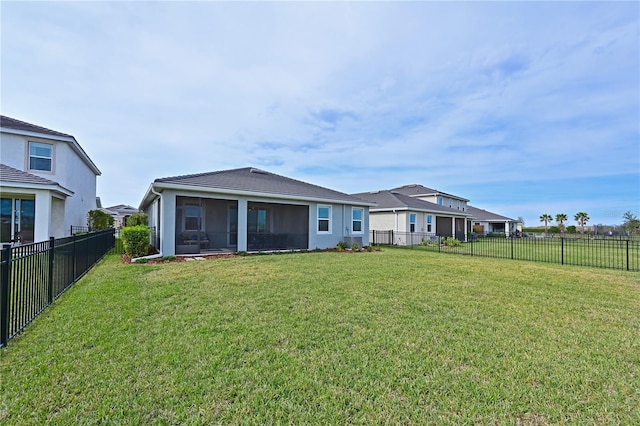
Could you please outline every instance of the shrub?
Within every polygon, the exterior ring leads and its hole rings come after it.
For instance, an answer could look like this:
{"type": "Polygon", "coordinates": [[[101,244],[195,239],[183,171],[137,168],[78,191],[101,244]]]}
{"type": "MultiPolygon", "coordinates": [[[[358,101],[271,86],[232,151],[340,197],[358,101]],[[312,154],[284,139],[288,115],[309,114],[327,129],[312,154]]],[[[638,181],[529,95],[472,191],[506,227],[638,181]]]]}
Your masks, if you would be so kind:
{"type": "Polygon", "coordinates": [[[122,234],[123,244],[125,252],[129,257],[134,258],[145,256],[149,253],[149,249],[150,245],[149,241],[150,229],[146,226],[139,225],[137,226],[130,226],[122,228],[122,234]]]}
{"type": "Polygon", "coordinates": [[[461,242],[455,238],[453,237],[448,237],[444,240],[443,244],[449,247],[456,247],[461,245],[461,242]]]}
{"type": "Polygon", "coordinates": [[[109,214],[101,210],[96,210],[88,211],[87,218],[87,225],[91,231],[103,230],[113,228],[114,218],[109,214]]]}
{"type": "Polygon", "coordinates": [[[144,226],[148,226],[148,215],[144,213],[137,213],[130,216],[126,219],[126,226],[130,227],[133,226],[143,225],[144,226]]]}
{"type": "Polygon", "coordinates": [[[359,251],[360,248],[358,244],[357,243],[353,243],[351,249],[354,251],[359,251]]]}
{"type": "Polygon", "coordinates": [[[342,241],[341,241],[337,243],[336,248],[338,251],[342,251],[346,249],[348,246],[346,242],[342,241]]]}

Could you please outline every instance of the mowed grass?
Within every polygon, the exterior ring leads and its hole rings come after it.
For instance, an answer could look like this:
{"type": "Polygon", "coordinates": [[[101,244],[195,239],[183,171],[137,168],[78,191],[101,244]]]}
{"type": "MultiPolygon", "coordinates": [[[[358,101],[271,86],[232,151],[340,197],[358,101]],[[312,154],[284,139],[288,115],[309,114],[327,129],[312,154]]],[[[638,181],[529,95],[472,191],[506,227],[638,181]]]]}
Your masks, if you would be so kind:
{"type": "Polygon", "coordinates": [[[0,353],[0,423],[10,424],[552,424],[640,424],[640,273],[493,259],[443,255],[414,250],[386,249],[372,253],[316,253],[243,257],[154,265],[124,265],[116,255],[107,257],[0,353]]]}

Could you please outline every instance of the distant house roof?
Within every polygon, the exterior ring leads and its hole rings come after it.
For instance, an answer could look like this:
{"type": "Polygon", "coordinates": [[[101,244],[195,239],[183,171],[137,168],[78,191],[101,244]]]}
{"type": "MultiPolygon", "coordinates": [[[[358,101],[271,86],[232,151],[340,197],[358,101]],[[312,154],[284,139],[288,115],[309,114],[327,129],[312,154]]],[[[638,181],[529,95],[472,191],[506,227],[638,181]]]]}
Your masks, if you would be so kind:
{"type": "Polygon", "coordinates": [[[481,221],[501,221],[499,222],[510,221],[512,222],[517,221],[511,218],[494,213],[490,212],[486,210],[467,205],[467,211],[471,214],[474,219],[481,221]]]}
{"type": "Polygon", "coordinates": [[[0,181],[4,187],[22,187],[52,189],[67,195],[72,195],[74,192],[62,186],[57,182],[14,168],[4,164],[0,164],[0,181]]]}
{"type": "Polygon", "coordinates": [[[235,169],[155,179],[141,204],[141,208],[146,205],[153,197],[151,189],[157,190],[166,188],[200,190],[233,194],[261,194],[265,196],[312,201],[320,201],[346,203],[356,205],[371,206],[375,204],[341,192],[293,179],[255,168],[248,167],[235,169]]]}
{"type": "Polygon", "coordinates": [[[100,171],[74,137],[71,135],[46,128],[2,115],[0,115],[0,129],[2,132],[35,137],[40,137],[63,141],[69,143],[71,147],[96,175],[101,175],[100,171]]]}
{"type": "Polygon", "coordinates": [[[391,190],[384,190],[364,193],[352,194],[353,196],[376,203],[378,206],[370,208],[370,212],[400,210],[405,210],[429,212],[463,216],[469,216],[466,212],[440,205],[413,197],[391,190]]]}
{"type": "Polygon", "coordinates": [[[138,209],[129,205],[124,205],[119,205],[113,206],[111,207],[103,208],[103,210],[108,212],[114,216],[125,216],[134,214],[139,213],[138,209]]]}
{"type": "Polygon", "coordinates": [[[410,184],[391,189],[391,191],[398,192],[405,195],[413,197],[426,196],[442,195],[447,196],[466,201],[470,201],[468,199],[455,195],[443,192],[435,189],[429,188],[419,184],[410,184]]]}

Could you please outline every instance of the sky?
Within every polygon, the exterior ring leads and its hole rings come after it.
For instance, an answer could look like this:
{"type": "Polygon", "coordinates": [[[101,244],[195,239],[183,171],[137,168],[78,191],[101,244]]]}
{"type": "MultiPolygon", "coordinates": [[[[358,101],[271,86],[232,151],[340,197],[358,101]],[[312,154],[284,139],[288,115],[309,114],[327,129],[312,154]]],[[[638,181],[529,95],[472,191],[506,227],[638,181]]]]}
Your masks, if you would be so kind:
{"type": "Polygon", "coordinates": [[[347,193],[355,193],[419,184],[469,199],[472,205],[540,227],[539,215],[565,213],[571,221],[576,212],[587,212],[592,224],[619,224],[626,210],[640,216],[640,2],[126,2],[0,2],[1,69],[0,104],[1,114],[73,135],[102,172],[96,188],[104,207],[127,203],[137,208],[153,179],[244,167],[255,167],[347,193]]]}

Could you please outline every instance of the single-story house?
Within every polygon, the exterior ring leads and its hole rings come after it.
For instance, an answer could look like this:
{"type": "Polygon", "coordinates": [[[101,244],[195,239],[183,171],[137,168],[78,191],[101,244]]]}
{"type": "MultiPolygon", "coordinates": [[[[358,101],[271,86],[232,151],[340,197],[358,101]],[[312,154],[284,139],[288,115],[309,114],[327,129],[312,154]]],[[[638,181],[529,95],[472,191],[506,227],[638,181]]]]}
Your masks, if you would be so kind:
{"type": "Polygon", "coordinates": [[[122,205],[118,205],[100,209],[114,218],[114,228],[119,229],[126,225],[126,221],[128,217],[134,214],[139,213],[139,210],[129,205],[124,205],[120,204],[122,205]]]}
{"type": "Polygon", "coordinates": [[[472,216],[467,232],[472,232],[479,234],[499,233],[509,235],[522,230],[522,224],[517,220],[478,208],[468,205],[467,207],[468,211],[472,216]]]}
{"type": "Polygon", "coordinates": [[[376,204],[341,192],[282,176],[259,169],[249,167],[236,169],[156,179],[150,186],[139,207],[149,218],[149,226],[156,226],[160,252],[164,255],[233,251],[259,251],[328,248],[335,247],[338,242],[357,243],[362,247],[369,244],[369,208],[376,204]]]}
{"type": "Polygon", "coordinates": [[[369,213],[370,230],[375,231],[393,231],[394,239],[391,243],[399,245],[413,244],[420,241],[420,239],[435,236],[448,237],[452,236],[461,241],[466,241],[466,230],[470,214],[461,210],[421,199],[414,196],[406,195],[394,190],[383,190],[364,193],[351,194],[361,199],[376,203],[376,206],[370,208],[369,213]]]}
{"type": "Polygon", "coordinates": [[[86,226],[88,212],[96,208],[96,179],[101,173],[75,138],[71,135],[5,116],[0,116],[0,148],[2,155],[0,169],[0,242],[20,244],[43,241],[51,237],[60,238],[71,234],[71,226],[86,226]]]}

